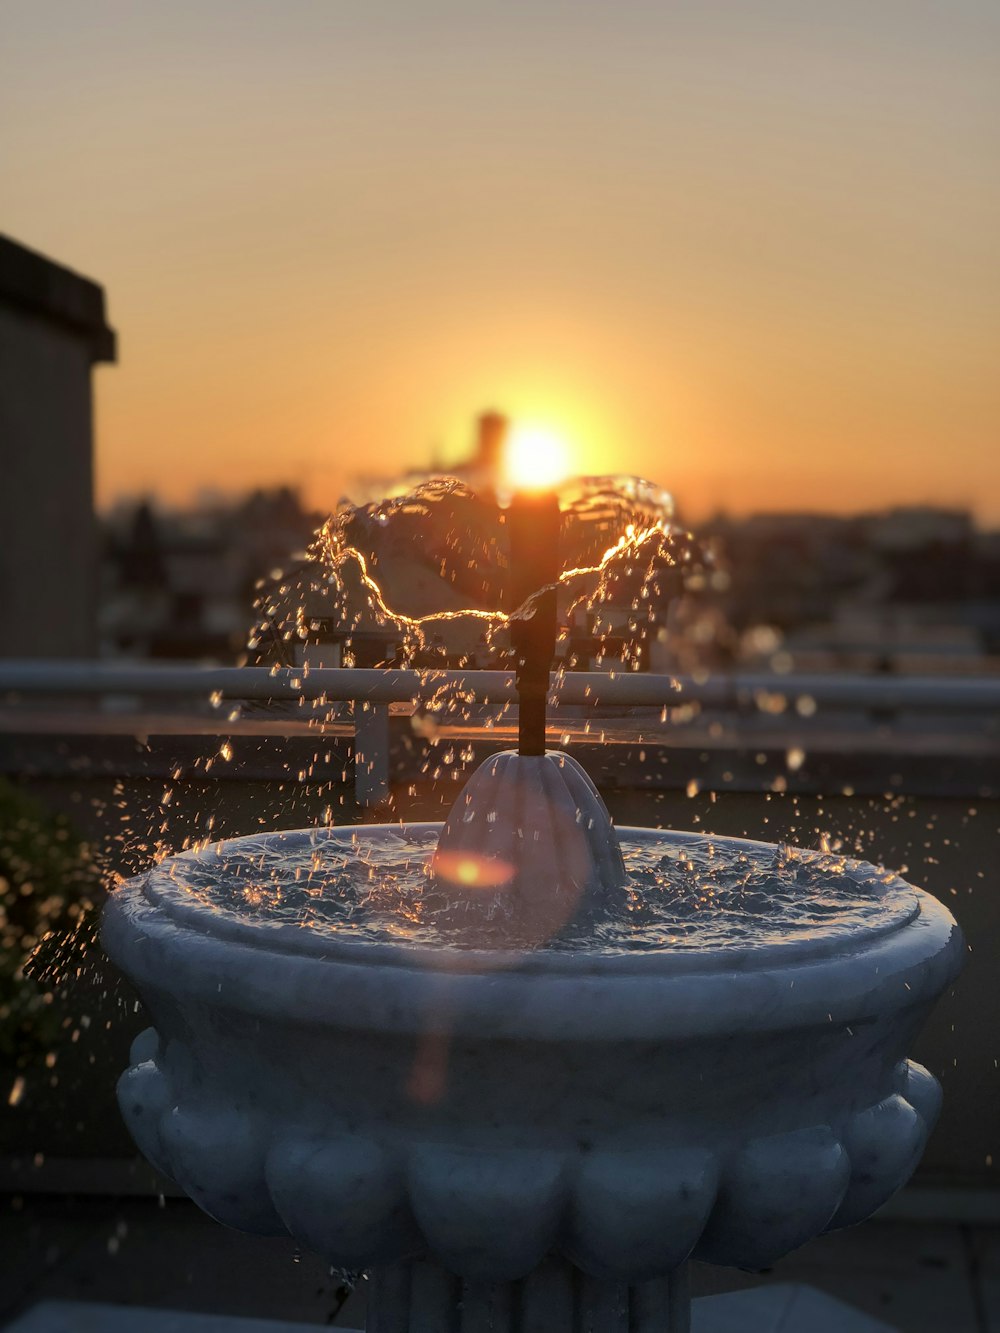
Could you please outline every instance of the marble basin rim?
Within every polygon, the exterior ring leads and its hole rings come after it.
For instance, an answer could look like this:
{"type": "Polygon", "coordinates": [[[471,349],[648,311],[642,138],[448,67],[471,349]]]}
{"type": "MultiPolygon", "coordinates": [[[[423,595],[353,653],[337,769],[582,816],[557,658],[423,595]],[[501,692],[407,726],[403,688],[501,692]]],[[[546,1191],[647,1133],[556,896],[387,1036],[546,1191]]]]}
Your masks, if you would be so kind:
{"type": "MultiPolygon", "coordinates": [[[[609,953],[462,949],[340,939],[289,924],[268,924],[212,911],[169,882],[149,888],[139,876],[112,897],[101,931],[106,948],[127,974],[153,963],[146,940],[153,934],[175,990],[297,1022],[308,1011],[311,1025],[327,1014],[339,1024],[363,1024],[398,1031],[425,1031],[423,995],[433,1008],[447,994],[457,1001],[450,1015],[453,1028],[481,1035],[581,1037],[660,1035],[659,1023],[670,1020],[670,1037],[807,1025],[880,1012],[886,1000],[913,1004],[945,985],[964,946],[950,913],[930,895],[914,888],[912,908],[890,920],[831,938],[794,937],[767,945],[609,953]],[[354,1009],[349,1018],[341,1008],[345,990],[352,991],[354,1009]],[[563,1010],[559,1003],[575,999],[580,986],[587,1002],[563,1010]],[[265,975],[249,961],[257,954],[267,954],[265,975]],[[397,1012],[396,997],[416,1006],[397,1012]],[[767,1001],[782,1000],[780,1018],[767,1001]],[[514,1008],[498,1003],[517,996],[514,1008]]],[[[633,827],[618,830],[628,840],[685,844],[705,836],[633,827]]],[[[320,831],[324,841],[375,841],[382,831],[378,825],[320,831]]],[[[419,838],[442,828],[439,822],[403,826],[419,838]]],[[[719,836],[716,844],[758,848],[769,844],[719,836]]]]}
{"type": "MultiPolygon", "coordinates": [[[[939,1110],[936,1080],[905,1057],[928,1011],[961,967],[965,944],[949,912],[931,896],[915,889],[912,907],[888,923],[826,940],[792,939],[768,946],[623,954],[455,950],[321,939],[294,925],[266,928],[195,905],[177,887],[148,891],[141,876],[112,894],[101,931],[106,950],[139,991],[151,1020],[118,1087],[127,1124],[144,1154],[217,1219],[252,1232],[292,1235],[336,1265],[362,1268],[424,1256],[465,1277],[502,1282],[526,1275],[548,1254],[561,1254],[597,1279],[635,1282],[671,1272],[690,1255],[724,1264],[763,1267],[827,1228],[863,1220],[910,1177],[939,1110]]],[[[627,837],[682,840],[702,836],[623,828],[627,837]]],[[[332,831],[345,837],[378,837],[378,825],[332,831]]]]}

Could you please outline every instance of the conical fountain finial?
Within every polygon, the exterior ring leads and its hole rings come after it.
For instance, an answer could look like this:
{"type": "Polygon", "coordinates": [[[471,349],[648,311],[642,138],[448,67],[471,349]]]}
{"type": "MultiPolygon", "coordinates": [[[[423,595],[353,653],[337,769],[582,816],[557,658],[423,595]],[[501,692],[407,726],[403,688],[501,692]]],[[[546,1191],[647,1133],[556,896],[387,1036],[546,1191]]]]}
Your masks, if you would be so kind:
{"type": "Polygon", "coordinates": [[[624,897],[625,871],[621,851],[607,808],[585,771],[570,755],[555,750],[532,756],[506,750],[489,758],[471,777],[449,813],[431,863],[432,878],[456,909],[469,913],[469,923],[487,922],[509,934],[512,942],[537,943],[556,935],[573,919],[607,914],[624,897]]]}

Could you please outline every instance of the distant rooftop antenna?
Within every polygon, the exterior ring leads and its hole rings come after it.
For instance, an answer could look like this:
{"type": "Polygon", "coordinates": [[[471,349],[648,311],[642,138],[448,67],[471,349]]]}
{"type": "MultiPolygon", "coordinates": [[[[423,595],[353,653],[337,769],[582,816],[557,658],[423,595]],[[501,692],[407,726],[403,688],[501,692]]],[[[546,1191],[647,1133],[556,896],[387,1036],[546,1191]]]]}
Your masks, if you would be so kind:
{"type": "Polygon", "coordinates": [[[502,466],[503,453],[509,427],[508,417],[493,409],[481,413],[477,420],[477,440],[476,461],[479,466],[497,476],[502,466]]]}

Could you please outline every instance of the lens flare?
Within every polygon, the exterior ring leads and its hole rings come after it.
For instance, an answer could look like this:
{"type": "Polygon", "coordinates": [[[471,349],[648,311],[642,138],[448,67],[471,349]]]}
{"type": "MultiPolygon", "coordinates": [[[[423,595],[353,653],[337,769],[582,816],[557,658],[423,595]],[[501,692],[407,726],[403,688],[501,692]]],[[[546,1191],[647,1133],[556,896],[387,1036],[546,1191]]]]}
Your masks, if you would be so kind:
{"type": "Polygon", "coordinates": [[[502,859],[483,857],[470,852],[443,852],[434,856],[432,865],[435,876],[457,886],[476,889],[487,889],[496,888],[509,882],[513,875],[513,867],[502,859]]]}

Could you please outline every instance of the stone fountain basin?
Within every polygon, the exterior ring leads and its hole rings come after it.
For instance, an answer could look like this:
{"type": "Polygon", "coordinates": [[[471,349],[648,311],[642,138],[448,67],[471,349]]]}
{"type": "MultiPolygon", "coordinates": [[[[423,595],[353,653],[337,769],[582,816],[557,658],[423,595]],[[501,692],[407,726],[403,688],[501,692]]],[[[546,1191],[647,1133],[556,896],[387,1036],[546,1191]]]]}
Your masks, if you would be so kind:
{"type": "MultiPolygon", "coordinates": [[[[267,926],[198,907],[178,886],[152,888],[140,877],[113,893],[102,923],[105,949],[139,991],[153,1023],[136,1041],[118,1090],[122,1113],[142,1153],[214,1218],[245,1231],[292,1236],[336,1265],[356,1269],[426,1255],[463,1277],[504,1282],[527,1274],[546,1254],[559,1253],[595,1278],[635,1283],[669,1273],[689,1257],[750,1268],[766,1266],[824,1230],[863,1221],[911,1176],[940,1108],[938,1083],[905,1055],[934,1002],[959,971],[965,947],[948,910],[917,889],[913,911],[886,927],[824,940],[794,939],[771,946],[608,955],[585,952],[504,953],[341,941],[292,926],[267,926]]],[[[688,835],[628,829],[628,838],[677,841],[688,835]]],[[[378,826],[332,835],[377,840],[378,826]]]]}

